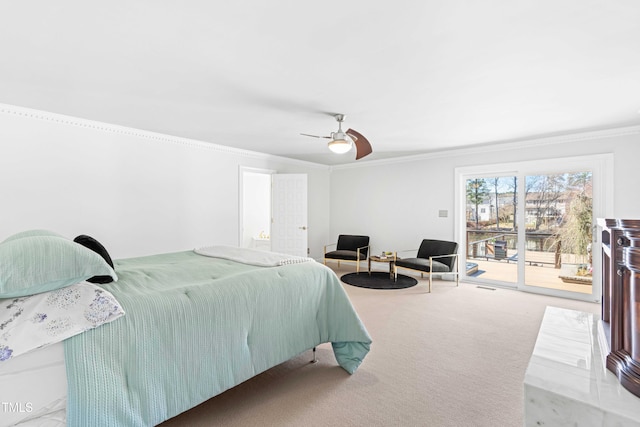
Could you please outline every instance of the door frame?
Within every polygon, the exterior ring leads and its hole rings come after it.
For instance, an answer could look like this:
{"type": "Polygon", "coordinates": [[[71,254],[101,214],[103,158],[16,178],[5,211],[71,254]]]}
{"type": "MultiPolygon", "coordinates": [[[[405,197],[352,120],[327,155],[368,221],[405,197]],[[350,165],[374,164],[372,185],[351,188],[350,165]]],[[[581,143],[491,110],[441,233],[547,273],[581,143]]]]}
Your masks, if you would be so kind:
{"type": "MultiPolygon", "coordinates": [[[[528,175],[537,175],[580,170],[588,170],[592,171],[594,243],[593,258],[593,281],[591,294],[581,294],[572,292],[525,285],[525,263],[524,258],[518,260],[518,282],[514,287],[504,283],[466,276],[466,267],[461,273],[461,279],[468,282],[483,283],[535,293],[540,293],[553,296],[596,302],[601,301],[601,258],[594,255],[599,253],[600,237],[595,229],[596,219],[600,217],[613,217],[613,176],[613,153],[602,154],[506,163],[460,167],[455,169],[455,204],[454,208],[456,223],[454,234],[462,249],[466,248],[466,180],[475,177],[518,176],[519,195],[524,192],[524,177],[528,175]]],[[[524,254],[525,244],[525,216],[520,204],[523,198],[519,197],[518,214],[518,252],[524,254]]],[[[460,265],[466,265],[466,250],[461,250],[459,258],[460,265]]]]}

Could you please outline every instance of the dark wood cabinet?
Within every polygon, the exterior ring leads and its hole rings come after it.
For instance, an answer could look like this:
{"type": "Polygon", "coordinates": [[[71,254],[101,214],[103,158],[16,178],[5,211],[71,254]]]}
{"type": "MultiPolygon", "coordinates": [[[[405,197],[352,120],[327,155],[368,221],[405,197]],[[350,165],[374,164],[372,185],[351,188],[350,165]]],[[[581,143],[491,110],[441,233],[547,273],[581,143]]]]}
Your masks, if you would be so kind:
{"type": "Polygon", "coordinates": [[[640,220],[616,219],[598,219],[602,242],[601,248],[602,260],[602,321],[609,348],[606,360],[606,367],[616,374],[622,386],[640,398],[640,220]]]}

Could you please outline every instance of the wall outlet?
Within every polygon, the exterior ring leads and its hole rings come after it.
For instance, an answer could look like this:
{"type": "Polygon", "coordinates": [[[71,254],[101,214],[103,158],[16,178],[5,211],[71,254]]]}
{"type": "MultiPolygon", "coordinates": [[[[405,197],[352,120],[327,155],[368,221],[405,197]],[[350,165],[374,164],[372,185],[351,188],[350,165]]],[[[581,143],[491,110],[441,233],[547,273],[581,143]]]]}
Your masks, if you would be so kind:
{"type": "Polygon", "coordinates": [[[439,215],[437,216],[445,218],[448,217],[448,210],[439,210],[439,215]]]}

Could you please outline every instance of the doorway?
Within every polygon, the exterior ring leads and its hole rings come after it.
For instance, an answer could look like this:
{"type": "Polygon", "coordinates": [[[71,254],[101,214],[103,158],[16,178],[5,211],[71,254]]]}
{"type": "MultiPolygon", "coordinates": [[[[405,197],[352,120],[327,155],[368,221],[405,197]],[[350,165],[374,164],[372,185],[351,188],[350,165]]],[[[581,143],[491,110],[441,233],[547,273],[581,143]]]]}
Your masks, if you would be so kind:
{"type": "Polygon", "coordinates": [[[307,224],[307,174],[279,174],[272,170],[264,170],[244,167],[240,167],[239,178],[239,247],[257,249],[304,257],[309,254],[307,224]]]}
{"type": "Polygon", "coordinates": [[[276,171],[241,167],[240,172],[240,227],[239,246],[245,248],[252,248],[266,250],[271,250],[271,179],[272,175],[276,171]]]}

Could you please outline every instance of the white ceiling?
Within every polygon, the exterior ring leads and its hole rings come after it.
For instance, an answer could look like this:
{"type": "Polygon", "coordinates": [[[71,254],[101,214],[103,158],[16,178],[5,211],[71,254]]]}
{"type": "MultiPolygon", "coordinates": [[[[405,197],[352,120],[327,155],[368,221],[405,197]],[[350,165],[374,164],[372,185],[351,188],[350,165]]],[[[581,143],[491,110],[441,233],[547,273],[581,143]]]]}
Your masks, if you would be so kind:
{"type": "Polygon", "coordinates": [[[640,0],[499,0],[293,1],[279,0],[193,1],[112,0],[98,3],[84,0],[3,0],[0,4],[0,102],[326,164],[353,162],[356,154],[337,155],[329,153],[325,140],[300,136],[300,132],[327,135],[338,126],[328,113],[346,113],[345,129],[351,127],[365,135],[373,145],[374,153],[358,162],[481,144],[640,124],[640,0]]]}

